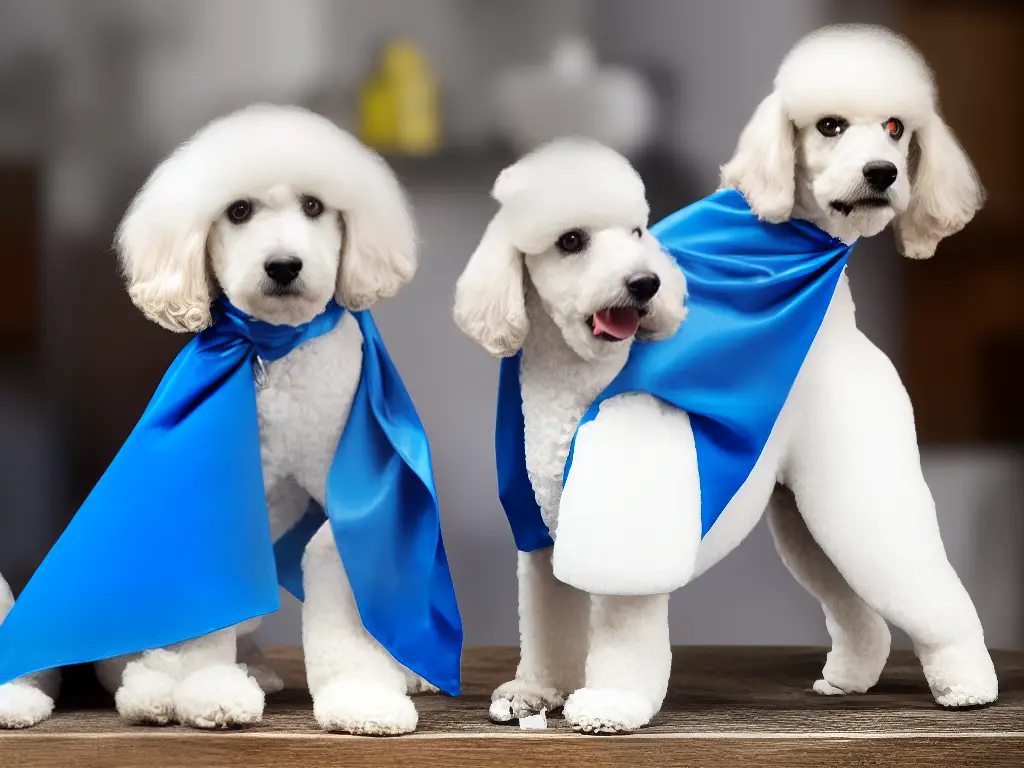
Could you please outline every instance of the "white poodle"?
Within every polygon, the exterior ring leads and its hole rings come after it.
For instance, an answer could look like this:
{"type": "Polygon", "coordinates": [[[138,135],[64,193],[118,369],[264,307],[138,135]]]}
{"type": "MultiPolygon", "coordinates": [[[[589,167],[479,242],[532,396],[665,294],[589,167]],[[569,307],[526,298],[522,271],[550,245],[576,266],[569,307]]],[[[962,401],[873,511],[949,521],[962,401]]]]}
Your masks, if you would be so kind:
{"type": "MultiPolygon", "coordinates": [[[[574,433],[586,409],[625,364],[633,337],[670,334],[679,321],[683,281],[649,242],[643,188],[633,170],[595,147],[564,145],[544,148],[503,172],[493,192],[502,206],[457,284],[455,318],[461,328],[497,357],[519,352],[527,470],[555,547],[519,553],[521,662],[515,679],[494,691],[491,718],[505,721],[560,704],[573,728],[589,732],[634,730],[648,723],[664,701],[669,673],[668,593],[697,577],[739,545],[766,509],[778,551],[795,578],[822,602],[833,646],[814,690],[825,695],[865,692],[876,683],[890,651],[889,620],[910,635],[936,701],[950,707],[980,705],[997,699],[997,682],[975,607],[944,554],[931,495],[922,475],[910,401],[891,363],[858,329],[845,273],[757,463],[703,539],[694,438],[687,415],[645,394],[631,393],[605,400],[596,419],[580,428],[564,490],[563,470],[574,433]]],[[[881,28],[841,27],[818,31],[798,44],[781,65],[772,94],[758,107],[722,173],[722,187],[741,190],[753,212],[770,223],[800,218],[847,244],[894,224],[901,253],[917,259],[931,256],[940,240],[964,227],[982,203],[983,193],[968,159],[938,114],[933,80],[925,63],[903,40],[881,28]]]]}
{"type": "MultiPolygon", "coordinates": [[[[349,310],[362,310],[397,292],[415,273],[417,240],[406,198],[391,169],[377,156],[325,118],[294,107],[253,106],[213,122],[161,163],[138,193],[119,229],[117,243],[132,300],[150,319],[175,332],[200,332],[212,323],[211,304],[221,294],[248,316],[279,327],[310,323],[333,299],[349,310]]],[[[311,499],[324,507],[328,473],[355,397],[363,364],[363,335],[351,311],[334,328],[257,371],[257,404],[263,477],[272,539],[276,542],[304,516],[311,499]]],[[[379,735],[414,731],[419,716],[408,694],[434,688],[399,664],[364,627],[329,522],[325,522],[310,540],[303,557],[303,643],[307,676],[317,721],[326,730],[379,735]]],[[[262,720],[265,690],[280,689],[280,680],[261,665],[257,647],[243,637],[258,625],[258,619],[167,648],[96,663],[99,678],[115,697],[121,718],[136,723],[163,724],[175,722],[201,728],[247,725],[262,720]]]]}
{"type": "MultiPolygon", "coordinates": [[[[60,670],[50,670],[21,678],[5,685],[0,685],[0,729],[17,729],[31,727],[46,719],[51,715],[60,687],[60,670]]],[[[0,575],[0,623],[6,617],[14,602],[13,594],[5,580],[0,575]]]]}
{"type": "MultiPolygon", "coordinates": [[[[404,192],[390,169],[375,155],[329,121],[304,110],[258,106],[214,122],[158,168],[134,202],[120,229],[119,246],[133,300],[148,317],[173,331],[200,331],[211,322],[210,305],[217,289],[248,315],[275,325],[299,325],[315,318],[333,296],[348,310],[361,310],[397,293],[415,274],[417,240],[404,192]]],[[[281,360],[269,363],[257,394],[263,473],[272,537],[277,542],[305,513],[311,498],[324,507],[328,472],[360,380],[363,338],[352,314],[346,314],[335,330],[294,350],[281,360]]],[[[395,734],[414,731],[419,717],[408,694],[430,687],[398,664],[364,628],[328,522],[311,539],[303,559],[303,642],[308,682],[318,723],[326,730],[373,734],[395,734]]],[[[236,663],[237,627],[166,650],[149,653],[125,667],[116,698],[119,712],[126,719],[147,722],[174,720],[201,727],[251,723],[261,719],[264,692],[236,663]]],[[[123,663],[108,662],[117,671],[123,663]]]]}

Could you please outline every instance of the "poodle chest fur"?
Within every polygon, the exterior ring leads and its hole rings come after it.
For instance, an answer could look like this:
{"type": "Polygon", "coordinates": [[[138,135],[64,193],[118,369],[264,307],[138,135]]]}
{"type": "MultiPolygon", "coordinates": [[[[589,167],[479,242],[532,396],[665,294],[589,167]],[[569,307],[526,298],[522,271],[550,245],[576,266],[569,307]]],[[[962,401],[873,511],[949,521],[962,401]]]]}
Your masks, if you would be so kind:
{"type": "Polygon", "coordinates": [[[265,383],[256,391],[261,441],[262,467],[270,514],[272,535],[275,540],[285,533],[305,512],[310,496],[321,504],[324,500],[327,475],[349,414],[362,370],[362,336],[354,317],[345,315],[336,329],[299,347],[283,358],[268,364],[265,383]]]}
{"type": "Polygon", "coordinates": [[[520,368],[520,377],[525,427],[525,447],[527,470],[543,519],[551,534],[555,536],[564,469],[572,439],[581,418],[598,395],[609,385],[625,364],[629,350],[628,343],[620,343],[609,358],[599,361],[584,361],[566,344],[558,328],[540,305],[540,300],[532,290],[527,294],[527,309],[531,325],[530,333],[524,344],[520,368]]]}

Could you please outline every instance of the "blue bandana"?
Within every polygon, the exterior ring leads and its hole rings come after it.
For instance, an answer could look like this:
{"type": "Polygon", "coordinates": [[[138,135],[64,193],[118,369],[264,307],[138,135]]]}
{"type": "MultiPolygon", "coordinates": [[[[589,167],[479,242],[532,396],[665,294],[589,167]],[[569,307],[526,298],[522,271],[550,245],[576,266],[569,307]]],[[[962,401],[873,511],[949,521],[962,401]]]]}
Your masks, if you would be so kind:
{"type": "MultiPolygon", "coordinates": [[[[579,426],[594,419],[603,400],[627,392],[646,392],[688,412],[694,434],[700,480],[702,533],[707,533],[751,472],[762,451],[829,306],[851,248],[808,222],[795,220],[773,225],[759,220],[738,191],[724,189],[664,219],[650,230],[687,276],[689,315],[674,337],[660,342],[635,341],[625,368],[587,410],[579,426]]],[[[526,470],[524,423],[518,355],[501,362],[495,440],[499,494],[519,551],[535,551],[553,545],[544,523],[526,470]]],[[[573,456],[571,447],[564,474],[569,473],[573,456]]]]}
{"type": "Polygon", "coordinates": [[[427,437],[368,311],[352,313],[363,334],[363,369],[354,402],[327,479],[327,511],[316,507],[272,548],[264,490],[253,370],[334,329],[346,311],[334,302],[305,327],[275,326],[252,319],[225,301],[219,301],[214,324],[193,339],[175,359],[131,436],[19,597],[0,629],[0,684],[35,671],[172,645],[275,611],[279,606],[279,583],[302,599],[301,557],[307,542],[328,518],[365,628],[402,664],[453,696],[459,692],[462,627],[443,544],[427,437]]]}

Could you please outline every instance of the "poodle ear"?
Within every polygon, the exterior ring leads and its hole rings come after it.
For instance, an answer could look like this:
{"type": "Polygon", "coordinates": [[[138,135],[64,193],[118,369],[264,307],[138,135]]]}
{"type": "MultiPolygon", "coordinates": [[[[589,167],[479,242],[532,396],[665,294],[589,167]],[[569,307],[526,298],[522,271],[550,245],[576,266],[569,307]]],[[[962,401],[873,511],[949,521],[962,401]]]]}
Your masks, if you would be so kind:
{"type": "Polygon", "coordinates": [[[368,173],[356,204],[342,214],[343,242],[336,297],[339,303],[353,311],[365,310],[381,299],[393,297],[414,276],[417,266],[417,238],[414,220],[405,193],[391,169],[382,159],[372,157],[376,167],[368,173]]]}
{"type": "Polygon", "coordinates": [[[524,296],[523,257],[509,239],[499,213],[489,224],[482,239],[456,284],[454,318],[458,327],[495,357],[507,357],[515,354],[521,348],[529,329],[524,296]]]}
{"type": "Polygon", "coordinates": [[[901,254],[912,259],[924,259],[933,255],[939,242],[963,228],[984,204],[985,192],[970,160],[952,132],[938,113],[933,112],[926,123],[914,133],[911,139],[910,158],[911,180],[911,199],[907,210],[897,218],[894,224],[897,246],[901,254]]]}
{"type": "Polygon", "coordinates": [[[213,290],[208,274],[206,248],[209,223],[196,221],[190,222],[177,218],[180,209],[174,202],[177,197],[175,189],[167,189],[170,183],[158,169],[134,199],[118,229],[115,245],[127,283],[127,290],[133,302],[147,318],[172,331],[179,332],[199,332],[212,323],[210,307],[213,290]]]}
{"type": "Polygon", "coordinates": [[[772,222],[781,222],[790,218],[794,204],[795,190],[795,130],[781,97],[774,92],[762,101],[741,133],[734,155],[721,170],[721,188],[737,189],[743,194],[752,211],[761,219],[772,222]]]}

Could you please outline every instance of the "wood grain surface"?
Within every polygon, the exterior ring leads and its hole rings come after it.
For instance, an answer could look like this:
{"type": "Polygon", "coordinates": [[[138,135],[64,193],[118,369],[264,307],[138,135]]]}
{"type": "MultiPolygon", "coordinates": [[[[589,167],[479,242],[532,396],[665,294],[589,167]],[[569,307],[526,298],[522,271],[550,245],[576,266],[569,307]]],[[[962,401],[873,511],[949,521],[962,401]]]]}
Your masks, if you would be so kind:
{"type": "Polygon", "coordinates": [[[321,733],[314,721],[298,649],[272,648],[268,656],[287,682],[286,691],[269,697],[264,721],[247,730],[207,733],[178,727],[152,728],[124,726],[86,669],[72,676],[53,719],[25,732],[0,732],[1,768],[71,766],[168,768],[174,766],[306,767],[337,766],[536,766],[774,766],[1024,766],[1024,652],[996,653],[1002,696],[994,706],[966,711],[945,711],[934,705],[916,660],[907,652],[895,652],[878,686],[867,695],[834,698],[817,696],[809,689],[824,662],[824,648],[677,648],[667,704],[649,728],[631,736],[591,737],[574,734],[557,714],[550,718],[548,731],[528,732],[486,721],[490,690],[514,674],[515,648],[467,649],[464,661],[465,694],[457,699],[433,695],[416,697],[421,726],[415,735],[396,738],[359,738],[321,733]]]}

